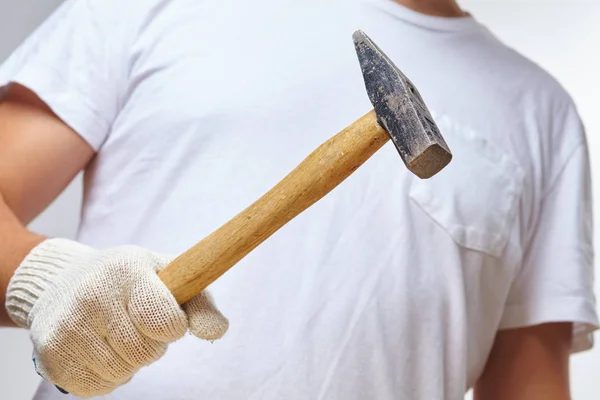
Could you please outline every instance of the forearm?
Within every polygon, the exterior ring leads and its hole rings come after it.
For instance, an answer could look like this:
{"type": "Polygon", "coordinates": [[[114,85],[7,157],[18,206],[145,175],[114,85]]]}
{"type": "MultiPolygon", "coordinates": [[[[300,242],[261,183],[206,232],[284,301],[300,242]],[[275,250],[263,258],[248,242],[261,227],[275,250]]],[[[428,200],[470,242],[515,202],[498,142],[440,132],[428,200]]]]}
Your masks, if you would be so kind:
{"type": "Polygon", "coordinates": [[[94,150],[84,139],[54,114],[46,104],[27,88],[17,84],[12,84],[0,104],[0,326],[13,325],[6,313],[5,302],[7,286],[16,269],[33,248],[45,239],[27,230],[25,226],[49,205],[84,167],[94,155],[94,150]]]}
{"type": "Polygon", "coordinates": [[[23,260],[35,246],[44,240],[44,237],[31,232],[27,230],[4,201],[0,193],[0,296],[0,327],[5,326],[16,326],[8,316],[5,308],[6,292],[9,282],[14,272],[23,260]]]}

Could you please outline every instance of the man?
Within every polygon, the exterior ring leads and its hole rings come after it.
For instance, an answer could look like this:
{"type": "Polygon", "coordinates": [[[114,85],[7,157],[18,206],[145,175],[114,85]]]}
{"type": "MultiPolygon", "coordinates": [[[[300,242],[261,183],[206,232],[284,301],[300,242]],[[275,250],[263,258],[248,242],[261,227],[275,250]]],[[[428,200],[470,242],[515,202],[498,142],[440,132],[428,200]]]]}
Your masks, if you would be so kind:
{"type": "Polygon", "coordinates": [[[459,399],[473,386],[476,399],[569,399],[568,354],[589,349],[598,324],[592,288],[592,207],[586,136],[572,99],[549,75],[504,45],[452,0],[286,1],[166,1],[67,0],[0,68],[5,94],[0,106],[1,294],[6,292],[4,322],[30,330],[37,369],[45,379],[35,399],[64,399],[54,385],[81,397],[104,395],[106,399],[459,399]],[[418,87],[454,154],[452,163],[432,180],[419,180],[402,166],[393,146],[386,146],[338,188],[271,237],[209,288],[219,311],[207,291],[180,308],[158,278],[155,272],[266,192],[321,143],[370,109],[350,35],[358,28],[370,35],[418,87]],[[77,241],[39,236],[22,227],[42,211],[82,169],[85,173],[84,202],[77,241]]]}

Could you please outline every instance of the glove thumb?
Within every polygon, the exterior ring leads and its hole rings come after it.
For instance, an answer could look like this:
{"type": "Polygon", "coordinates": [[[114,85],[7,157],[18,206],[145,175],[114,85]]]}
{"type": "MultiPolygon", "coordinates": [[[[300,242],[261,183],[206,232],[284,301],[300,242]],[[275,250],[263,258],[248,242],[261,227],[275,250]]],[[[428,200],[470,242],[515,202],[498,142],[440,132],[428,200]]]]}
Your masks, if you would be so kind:
{"type": "MultiPolygon", "coordinates": [[[[226,333],[229,327],[229,322],[217,308],[212,297],[208,291],[205,290],[194,297],[182,306],[188,318],[188,328],[191,333],[198,338],[211,341],[219,339],[226,333]]],[[[161,254],[157,254],[158,259],[156,272],[158,272],[167,266],[175,257],[161,254]]]]}
{"type": "Polygon", "coordinates": [[[211,295],[206,290],[199,294],[183,305],[184,310],[188,316],[189,331],[194,335],[202,339],[211,341],[219,339],[225,334],[229,327],[229,321],[223,316],[214,303],[211,295]]]}

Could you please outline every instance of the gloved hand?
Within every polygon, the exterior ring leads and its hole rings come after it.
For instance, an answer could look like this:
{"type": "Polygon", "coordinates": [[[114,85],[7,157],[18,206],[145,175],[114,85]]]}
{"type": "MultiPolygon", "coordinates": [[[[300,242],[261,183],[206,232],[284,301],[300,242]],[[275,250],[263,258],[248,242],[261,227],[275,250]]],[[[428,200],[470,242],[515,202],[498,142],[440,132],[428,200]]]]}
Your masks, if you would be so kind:
{"type": "Polygon", "coordinates": [[[38,373],[55,385],[77,396],[85,398],[107,394],[130,380],[139,369],[152,363],[165,354],[168,345],[185,335],[188,330],[197,337],[208,340],[221,338],[228,328],[228,321],[216,308],[207,292],[200,294],[181,307],[156,273],[168,264],[168,259],[140,248],[128,246],[99,251],[79,243],[64,239],[47,239],[31,251],[16,271],[10,282],[7,292],[6,308],[13,321],[20,327],[29,329],[34,348],[34,358],[38,373]]]}

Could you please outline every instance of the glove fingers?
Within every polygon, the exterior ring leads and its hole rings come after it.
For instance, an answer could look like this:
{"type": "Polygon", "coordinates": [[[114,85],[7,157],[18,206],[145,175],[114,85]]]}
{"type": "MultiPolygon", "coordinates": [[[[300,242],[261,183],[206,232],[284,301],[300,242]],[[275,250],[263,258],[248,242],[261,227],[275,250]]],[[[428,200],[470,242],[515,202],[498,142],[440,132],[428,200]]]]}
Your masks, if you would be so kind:
{"type": "Polygon", "coordinates": [[[187,317],[184,311],[179,305],[173,296],[154,271],[151,271],[137,282],[136,282],[131,292],[128,307],[128,313],[133,323],[140,332],[145,336],[151,339],[159,342],[168,343],[175,341],[184,336],[187,331],[188,326],[187,317]]]}
{"type": "Polygon", "coordinates": [[[229,326],[229,322],[221,313],[214,304],[212,297],[208,292],[204,291],[193,298],[183,306],[188,316],[189,326],[190,332],[201,339],[210,340],[215,340],[221,338],[226,332],[229,326]]]}
{"type": "MultiPolygon", "coordinates": [[[[121,357],[104,341],[99,336],[86,335],[79,338],[72,342],[68,351],[72,354],[77,355],[77,359],[81,368],[91,371],[104,381],[116,383],[121,382],[127,379],[136,372],[135,368],[121,357]]],[[[86,333],[91,333],[90,331],[82,330],[86,333]]]]}
{"type": "Polygon", "coordinates": [[[148,365],[159,359],[165,354],[167,347],[166,343],[159,342],[142,335],[127,314],[126,310],[122,310],[122,313],[113,316],[107,330],[107,340],[109,344],[120,357],[130,364],[141,367],[148,365]]]}
{"type": "Polygon", "coordinates": [[[62,322],[52,329],[39,329],[36,323],[32,324],[31,336],[35,353],[40,360],[52,361],[51,368],[45,367],[45,374],[51,373],[57,370],[65,376],[73,374],[69,369],[65,369],[65,364],[75,365],[82,370],[88,370],[96,374],[101,381],[112,382],[120,382],[126,379],[134,373],[134,368],[122,358],[92,329],[79,319],[70,319],[66,316],[57,318],[62,322]]]}
{"type": "Polygon", "coordinates": [[[49,382],[59,387],[69,393],[81,398],[89,398],[109,394],[119,386],[124,384],[131,380],[131,375],[120,382],[111,382],[104,379],[94,372],[80,365],[72,359],[63,357],[60,360],[52,359],[52,365],[55,366],[59,360],[61,368],[56,368],[48,369],[44,354],[40,353],[34,352],[34,360],[36,371],[39,375],[49,382]]]}

